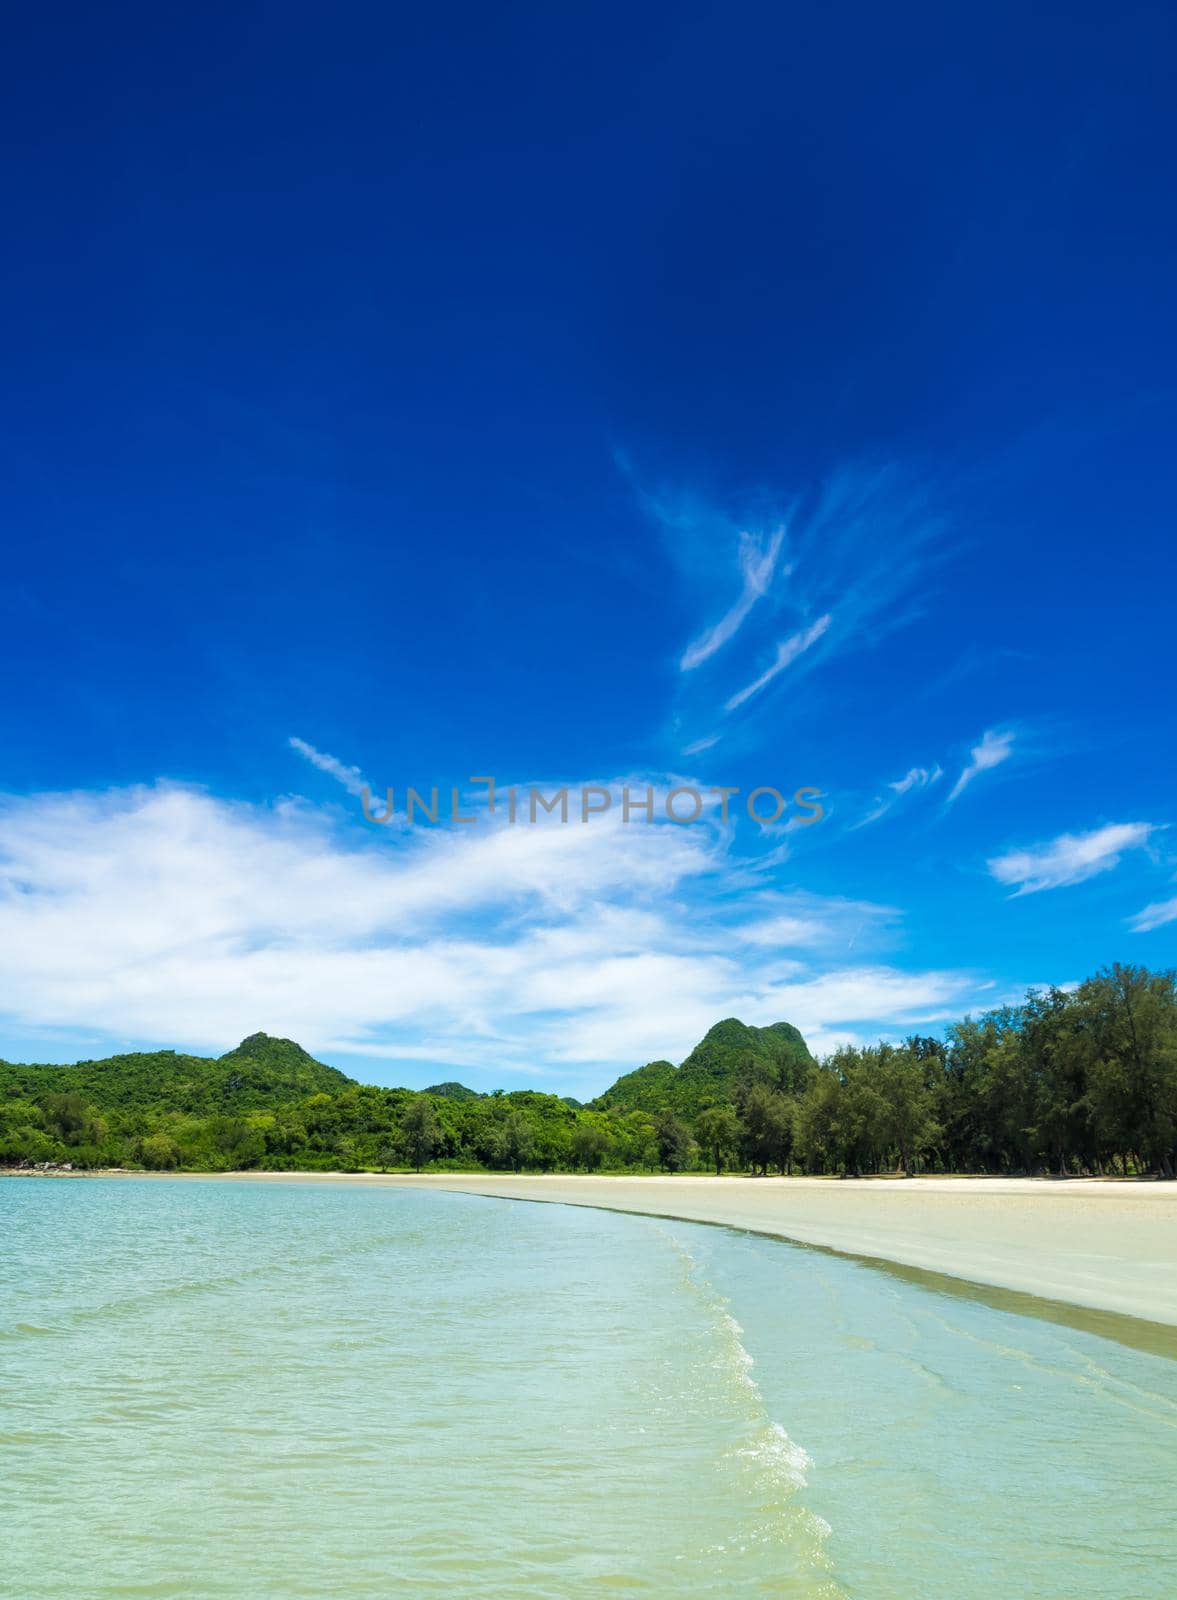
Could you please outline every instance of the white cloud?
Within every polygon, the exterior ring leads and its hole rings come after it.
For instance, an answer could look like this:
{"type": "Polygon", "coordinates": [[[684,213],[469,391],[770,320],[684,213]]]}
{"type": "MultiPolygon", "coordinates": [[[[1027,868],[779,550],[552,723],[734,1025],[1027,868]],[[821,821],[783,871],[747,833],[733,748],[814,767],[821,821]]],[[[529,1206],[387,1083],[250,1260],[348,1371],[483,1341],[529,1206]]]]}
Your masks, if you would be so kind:
{"type": "Polygon", "coordinates": [[[948,798],[948,803],[954,802],[976,776],[1001,764],[1011,755],[1015,735],[1011,732],[996,732],[991,730],[985,732],[980,743],[970,751],[970,760],[961,773],[948,798]]]}
{"type": "Polygon", "coordinates": [[[803,1032],[836,1024],[876,1022],[885,1018],[890,1024],[920,1026],[958,1017],[967,997],[978,989],[974,979],[960,972],[938,971],[907,973],[888,967],[864,966],[838,970],[799,982],[778,984],[771,989],[771,1004],[781,1009],[779,1014],[795,1022],[803,1032]]]}
{"type": "Polygon", "coordinates": [[[826,928],[820,921],[802,916],[777,915],[744,925],[735,930],[735,935],[741,942],[764,947],[801,949],[825,942],[826,928]]]}
{"type": "Polygon", "coordinates": [[[876,943],[900,917],[895,908],[871,902],[818,895],[798,890],[790,892],[768,891],[741,895],[740,908],[748,917],[732,928],[734,937],[745,944],[813,953],[853,947],[859,940],[876,943]]]}
{"type": "Polygon", "coordinates": [[[889,782],[886,787],[892,791],[891,797],[876,796],[871,810],[852,826],[852,831],[869,825],[879,820],[890,811],[900,798],[911,792],[923,790],[930,787],[940,780],[943,775],[942,769],[938,764],[934,769],[911,768],[902,779],[889,782]]]}
{"type": "Polygon", "coordinates": [[[831,899],[756,891],[729,896],[718,834],[707,826],[623,824],[615,812],[590,824],[393,829],[331,820],[300,802],[257,808],[184,787],[157,786],[114,791],[0,799],[0,1013],[9,1029],[53,1041],[52,1054],[68,1054],[70,1030],[95,1054],[98,1041],[222,1051],[257,1029],[295,1038],[318,1054],[461,1067],[485,1086],[530,1073],[572,1092],[595,1093],[616,1074],[656,1055],[680,1059],[717,1018],[734,1014],[759,1024],[783,1018],[820,1033],[870,1023],[881,1029],[938,1014],[976,990],[966,975],[830,966],[877,909],[831,899]]]}
{"type": "Polygon", "coordinates": [[[772,665],[758,678],[729,698],[723,707],[727,711],[734,710],[758,693],[781,672],[806,651],[824,635],[831,623],[833,617],[828,614],[821,617],[807,629],[795,634],[788,639],[778,644],[776,657],[772,665]]]}
{"type": "Polygon", "coordinates": [[[711,657],[736,634],[757,601],[766,594],[772,582],[779,553],[785,534],[785,527],[777,528],[764,545],[755,535],[745,531],[740,534],[738,560],[743,582],[740,597],[724,616],[689,645],[680,662],[681,671],[690,671],[711,657]]]}
{"type": "Polygon", "coordinates": [[[330,754],[322,752],[295,735],[288,739],[288,744],[315,767],[331,776],[350,793],[358,797],[367,784],[359,768],[346,765],[330,754]]]}
{"type": "Polygon", "coordinates": [[[1136,822],[1108,825],[1079,835],[1065,834],[1048,843],[1027,849],[1012,851],[987,862],[991,875],[1004,885],[1016,885],[1015,897],[1079,883],[1116,866],[1123,852],[1144,846],[1154,829],[1152,824],[1136,822]]]}
{"type": "Polygon", "coordinates": [[[888,785],[897,795],[902,795],[915,788],[925,788],[939,780],[942,775],[942,770],[938,765],[931,771],[921,768],[911,768],[903,779],[892,782],[888,785]]]}
{"type": "Polygon", "coordinates": [[[1133,932],[1148,932],[1177,920],[1177,896],[1167,901],[1152,903],[1131,919],[1130,926],[1133,932]]]}
{"type": "Polygon", "coordinates": [[[683,748],[682,755],[689,757],[702,753],[718,744],[722,736],[716,734],[698,739],[683,748]]]}

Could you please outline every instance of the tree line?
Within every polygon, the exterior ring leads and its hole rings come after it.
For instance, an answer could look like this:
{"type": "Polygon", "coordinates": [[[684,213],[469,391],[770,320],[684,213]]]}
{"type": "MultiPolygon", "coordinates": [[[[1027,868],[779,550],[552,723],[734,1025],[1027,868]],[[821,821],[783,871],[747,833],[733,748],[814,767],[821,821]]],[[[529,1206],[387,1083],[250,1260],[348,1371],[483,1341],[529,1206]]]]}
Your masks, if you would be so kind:
{"type": "Polygon", "coordinates": [[[668,1109],[636,1110],[577,1103],[531,1090],[487,1095],[417,1092],[350,1083],[265,1107],[198,1114],[144,1098],[135,1103],[98,1106],[82,1093],[28,1085],[0,1102],[0,1164],[157,1170],[425,1170],[682,1172],[692,1170],[858,1175],[888,1172],[1174,1176],[1177,1171],[1177,993],[1174,973],[1116,965],[1072,989],[1031,990],[1024,1002],[954,1023],[941,1038],[914,1035],[899,1043],[843,1047],[799,1072],[749,1054],[714,1100],[687,1118],[668,1109]]]}
{"type": "Polygon", "coordinates": [[[1151,1173],[1170,1179],[1177,1173],[1177,994],[1174,974],[1116,964],[1072,989],[1031,990],[1024,1002],[950,1025],[942,1038],[913,1035],[901,1043],[841,1048],[811,1069],[798,1093],[784,1094],[753,1072],[742,1079],[730,1107],[715,1106],[700,1114],[694,1132],[719,1170],[727,1160],[751,1169],[856,1175],[898,1170],[905,1172],[1123,1176],[1151,1173]]]}

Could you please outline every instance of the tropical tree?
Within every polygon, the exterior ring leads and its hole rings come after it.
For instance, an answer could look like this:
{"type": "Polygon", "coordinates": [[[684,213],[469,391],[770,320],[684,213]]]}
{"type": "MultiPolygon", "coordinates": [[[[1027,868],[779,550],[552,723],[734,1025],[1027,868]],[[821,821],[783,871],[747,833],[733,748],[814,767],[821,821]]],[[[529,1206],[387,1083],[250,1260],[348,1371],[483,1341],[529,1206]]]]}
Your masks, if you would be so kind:
{"type": "Polygon", "coordinates": [[[689,1130],[683,1122],[672,1113],[666,1112],[655,1120],[655,1137],[659,1163],[663,1170],[669,1172],[680,1172],[690,1164],[693,1148],[693,1141],[689,1130]]]}
{"type": "Polygon", "coordinates": [[[429,1095],[419,1094],[408,1103],[402,1115],[400,1127],[401,1142],[410,1163],[418,1173],[429,1160],[437,1144],[440,1130],[429,1095]]]}
{"type": "Polygon", "coordinates": [[[782,1174],[786,1172],[792,1155],[795,1130],[794,1103],[784,1095],[764,1085],[757,1085],[747,1094],[743,1116],[744,1148],[751,1164],[767,1174],[770,1166],[776,1166],[782,1174]]]}
{"type": "Polygon", "coordinates": [[[1173,973],[1153,974],[1142,968],[1116,965],[1082,984],[1075,998],[1089,1053],[1089,1098],[1096,1122],[1117,1146],[1135,1155],[1140,1165],[1172,1179],[1177,1161],[1177,1009],[1173,973]]]}
{"type": "Polygon", "coordinates": [[[741,1125],[733,1109],[727,1106],[718,1106],[705,1109],[695,1121],[695,1135],[699,1145],[709,1152],[714,1162],[717,1177],[722,1173],[724,1157],[738,1150],[742,1133],[741,1125]]]}
{"type": "Polygon", "coordinates": [[[597,1121],[579,1121],[572,1134],[570,1141],[570,1154],[574,1165],[587,1171],[593,1171],[599,1166],[609,1146],[608,1132],[597,1121]]]}
{"type": "Polygon", "coordinates": [[[917,1161],[934,1145],[941,1131],[934,1115],[935,1095],[928,1079],[925,1063],[911,1050],[895,1048],[885,1044],[872,1051],[863,1051],[861,1067],[870,1075],[881,1095],[886,1108],[886,1135],[898,1152],[904,1175],[910,1177],[917,1161]]]}
{"type": "Polygon", "coordinates": [[[526,1115],[513,1109],[507,1115],[500,1126],[497,1144],[498,1164],[508,1166],[514,1172],[519,1173],[532,1157],[535,1145],[534,1131],[526,1115]]]}

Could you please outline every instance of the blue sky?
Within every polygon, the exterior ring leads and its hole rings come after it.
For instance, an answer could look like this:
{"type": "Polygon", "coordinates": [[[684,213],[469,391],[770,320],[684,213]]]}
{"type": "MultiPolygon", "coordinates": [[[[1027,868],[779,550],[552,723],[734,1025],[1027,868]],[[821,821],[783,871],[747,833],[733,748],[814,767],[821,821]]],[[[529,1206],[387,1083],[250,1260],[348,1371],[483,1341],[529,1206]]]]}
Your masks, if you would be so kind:
{"type": "Polygon", "coordinates": [[[208,6],[195,14],[55,8],[15,22],[4,69],[6,251],[0,823],[0,1056],[57,1060],[152,1044],[220,1051],[255,1029],[290,1035],[363,1078],[423,1085],[442,1076],[587,1094],[651,1055],[681,1056],[719,1015],[796,1020],[817,1045],[922,1030],[1117,959],[1167,967],[1177,958],[1172,726],[1174,225],[1170,192],[1174,20],[1165,8],[649,6],[581,7],[208,6]],[[809,828],[623,823],[375,829],[362,820],[352,769],[378,788],[508,782],[819,787],[827,814],[809,828]]]}

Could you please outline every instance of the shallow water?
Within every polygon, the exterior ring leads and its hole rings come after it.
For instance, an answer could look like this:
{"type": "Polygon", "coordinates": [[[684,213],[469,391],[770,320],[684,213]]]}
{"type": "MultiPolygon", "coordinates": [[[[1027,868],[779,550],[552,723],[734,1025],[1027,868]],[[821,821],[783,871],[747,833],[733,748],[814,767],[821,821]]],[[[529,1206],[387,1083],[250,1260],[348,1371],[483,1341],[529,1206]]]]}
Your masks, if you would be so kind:
{"type": "Polygon", "coordinates": [[[270,1597],[707,1595],[1034,1600],[1145,1600],[1170,1594],[1177,1547],[1177,1362],[1058,1323],[1037,1320],[802,1247],[685,1223],[436,1192],[316,1183],[0,1180],[0,1593],[17,1597],[270,1597]]]}

